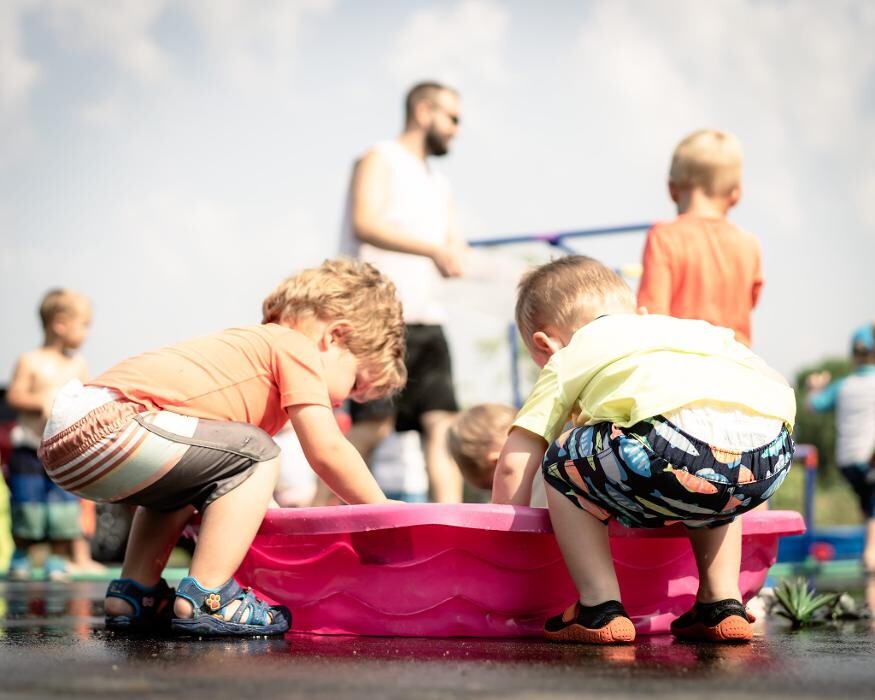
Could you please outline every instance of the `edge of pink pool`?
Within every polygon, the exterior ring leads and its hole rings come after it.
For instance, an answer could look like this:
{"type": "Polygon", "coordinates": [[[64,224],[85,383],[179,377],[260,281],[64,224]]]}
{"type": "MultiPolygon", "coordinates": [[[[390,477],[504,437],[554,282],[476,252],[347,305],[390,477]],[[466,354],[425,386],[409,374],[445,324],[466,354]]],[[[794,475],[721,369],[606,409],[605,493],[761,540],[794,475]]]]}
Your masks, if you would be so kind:
{"type": "MultiPolygon", "coordinates": [[[[334,635],[515,637],[540,636],[546,618],[561,611],[577,597],[553,535],[547,509],[496,505],[391,505],[270,510],[236,576],[240,583],[293,610],[293,631],[334,635]]],[[[616,523],[610,523],[611,546],[625,606],[640,634],[667,633],[671,620],[691,607],[697,587],[695,563],[682,526],[654,529],[628,529],[616,523]]],[[[744,515],[740,585],[745,601],[759,592],[776,557],[779,537],[805,532],[803,518],[795,511],[756,511],[744,515]]]]}

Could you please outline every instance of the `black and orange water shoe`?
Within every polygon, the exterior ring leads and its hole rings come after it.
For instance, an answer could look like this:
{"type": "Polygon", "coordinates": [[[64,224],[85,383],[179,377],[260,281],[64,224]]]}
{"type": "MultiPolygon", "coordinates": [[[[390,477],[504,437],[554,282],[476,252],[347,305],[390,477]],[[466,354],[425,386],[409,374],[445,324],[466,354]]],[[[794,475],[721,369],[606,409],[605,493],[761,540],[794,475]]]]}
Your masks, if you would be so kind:
{"type": "Polygon", "coordinates": [[[671,631],[677,638],[692,640],[737,643],[745,643],[751,641],[753,634],[751,624],[756,618],[746,610],[742,603],[734,599],[726,599],[711,603],[696,602],[693,608],[671,623],[671,631]]]}
{"type": "Polygon", "coordinates": [[[592,607],[582,606],[579,601],[571,605],[560,615],[548,619],[545,624],[544,633],[548,640],[560,642],[574,642],[594,644],[625,644],[633,642],[635,638],[635,629],[620,601],[611,600],[592,607]]]}

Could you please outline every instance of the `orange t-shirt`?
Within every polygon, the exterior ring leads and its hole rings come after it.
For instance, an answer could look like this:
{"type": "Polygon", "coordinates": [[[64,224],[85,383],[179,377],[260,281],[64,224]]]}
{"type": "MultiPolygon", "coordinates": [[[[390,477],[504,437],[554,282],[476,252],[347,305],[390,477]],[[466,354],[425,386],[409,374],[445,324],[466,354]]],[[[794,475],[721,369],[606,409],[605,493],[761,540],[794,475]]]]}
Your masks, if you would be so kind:
{"type": "Polygon", "coordinates": [[[285,408],[296,405],[313,404],[331,407],[320,354],[314,342],[299,332],[277,324],[267,324],[229,329],[126,359],[86,384],[112,388],[126,398],[151,410],[166,410],[200,418],[244,422],[256,425],[272,435],[276,434],[288,420],[285,408]]]}
{"type": "Polygon", "coordinates": [[[751,312],[757,303],[763,282],[760,247],[756,238],[724,219],[708,219],[687,215],[682,215],[672,222],[654,225],[648,232],[643,257],[643,272],[638,293],[638,305],[646,307],[649,312],[682,318],[703,320],[734,330],[738,340],[749,346],[751,342],[751,312]]]}

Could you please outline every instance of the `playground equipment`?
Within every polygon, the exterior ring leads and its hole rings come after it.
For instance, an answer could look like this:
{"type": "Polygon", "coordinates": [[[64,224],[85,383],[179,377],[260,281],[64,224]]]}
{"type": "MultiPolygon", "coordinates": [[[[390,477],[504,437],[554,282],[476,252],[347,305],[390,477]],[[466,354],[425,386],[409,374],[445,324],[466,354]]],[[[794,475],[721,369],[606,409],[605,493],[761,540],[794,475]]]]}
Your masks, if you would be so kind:
{"type": "Polygon", "coordinates": [[[802,563],[811,558],[819,562],[827,562],[845,560],[858,561],[862,556],[864,536],[864,529],[860,526],[845,526],[817,527],[815,523],[815,507],[816,477],[819,464],[819,455],[816,446],[808,444],[798,444],[794,456],[794,461],[800,461],[805,470],[803,511],[806,530],[800,535],[786,538],[781,541],[778,552],[778,563],[802,563]]]}
{"type": "MultiPolygon", "coordinates": [[[[602,237],[620,234],[645,232],[652,226],[650,222],[618,226],[584,229],[487,238],[470,240],[469,245],[476,248],[519,245],[530,243],[543,243],[566,254],[573,254],[581,252],[569,245],[569,241],[584,238],[602,237]]],[[[522,406],[521,381],[518,362],[519,352],[519,336],[515,325],[512,321],[507,327],[507,339],[511,357],[510,361],[512,404],[517,407],[522,406]]],[[[640,277],[640,264],[622,265],[617,272],[628,278],[640,277]]]]}
{"type": "MultiPolygon", "coordinates": [[[[475,505],[419,504],[270,510],[236,575],[240,583],[293,610],[293,631],[323,634],[426,636],[523,637],[540,635],[545,619],[566,607],[577,595],[559,552],[546,509],[501,505],[475,505]]],[[[656,529],[628,529],[616,523],[610,523],[611,545],[624,603],[640,634],[667,633],[671,620],[693,606],[697,585],[695,562],[682,525],[656,529]]],[[[745,601],[759,591],[776,556],[779,537],[803,533],[803,518],[794,511],[755,511],[742,516],[743,531],[740,585],[745,601]]]]}

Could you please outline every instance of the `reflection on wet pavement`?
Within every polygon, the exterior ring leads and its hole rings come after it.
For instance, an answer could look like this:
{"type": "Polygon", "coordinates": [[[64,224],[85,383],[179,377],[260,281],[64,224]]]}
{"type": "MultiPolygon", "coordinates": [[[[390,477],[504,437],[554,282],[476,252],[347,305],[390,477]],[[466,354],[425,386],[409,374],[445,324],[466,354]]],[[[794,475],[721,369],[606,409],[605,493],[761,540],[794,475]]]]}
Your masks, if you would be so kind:
{"type": "MultiPolygon", "coordinates": [[[[189,696],[192,685],[216,698],[319,693],[320,697],[358,697],[369,693],[384,697],[457,697],[461,694],[503,698],[530,694],[554,698],[585,690],[618,697],[646,693],[651,697],[678,697],[679,690],[691,696],[740,697],[754,692],[761,697],[870,695],[875,687],[875,638],[867,621],[824,626],[792,633],[780,619],[762,625],[752,644],[735,646],[676,642],[669,636],[640,637],[634,645],[610,647],[551,644],[538,640],[379,638],[290,635],[285,638],[234,640],[187,640],[121,636],[105,631],[103,621],[103,584],[91,582],[68,583],[0,583],[0,672],[5,692],[28,698],[56,693],[116,696],[120,694],[189,696]]],[[[875,599],[875,583],[868,594],[875,599]]]]}

